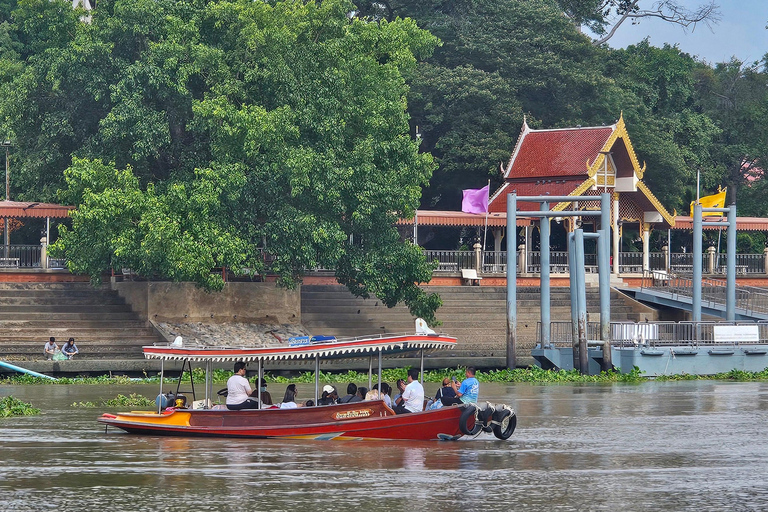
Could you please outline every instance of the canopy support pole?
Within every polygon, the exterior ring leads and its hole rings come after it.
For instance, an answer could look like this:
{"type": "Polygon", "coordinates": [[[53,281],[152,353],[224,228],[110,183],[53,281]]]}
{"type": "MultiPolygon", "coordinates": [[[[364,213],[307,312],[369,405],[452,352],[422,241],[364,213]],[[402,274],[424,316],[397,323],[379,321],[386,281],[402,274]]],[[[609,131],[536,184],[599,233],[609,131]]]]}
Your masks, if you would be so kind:
{"type": "MultiPolygon", "coordinates": [[[[164,366],[164,361],[165,360],[161,359],[160,381],[160,391],[159,395],[162,395],[163,388],[164,366]]],[[[158,401],[157,399],[158,405],[158,414],[162,412],[162,399],[161,397],[158,401]]]]}
{"type": "MultiPolygon", "coordinates": [[[[370,390],[372,386],[372,379],[373,363],[373,359],[372,355],[369,355],[369,362],[368,383],[368,390],[370,390]]],[[[363,399],[365,398],[364,396],[363,399]]]]}
{"type": "Polygon", "coordinates": [[[258,400],[259,408],[262,408],[261,387],[263,380],[263,363],[261,357],[258,360],[258,378],[257,382],[258,390],[258,400]]]}
{"type": "Polygon", "coordinates": [[[420,351],[420,381],[423,385],[424,379],[424,374],[423,376],[424,368],[424,352],[423,347],[420,351]]]}
{"type": "Polygon", "coordinates": [[[317,404],[319,396],[319,355],[315,355],[315,384],[314,399],[314,403],[317,404]]]}
{"type": "Polygon", "coordinates": [[[377,387],[379,399],[383,399],[382,396],[382,351],[379,347],[378,356],[378,385],[377,387]]]}

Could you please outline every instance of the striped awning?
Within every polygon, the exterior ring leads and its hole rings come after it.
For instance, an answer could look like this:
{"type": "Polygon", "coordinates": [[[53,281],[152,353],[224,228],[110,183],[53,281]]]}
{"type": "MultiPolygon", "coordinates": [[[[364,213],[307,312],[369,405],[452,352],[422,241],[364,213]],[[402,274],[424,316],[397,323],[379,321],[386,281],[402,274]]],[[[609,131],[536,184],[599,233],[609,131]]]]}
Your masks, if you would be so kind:
{"type": "Polygon", "coordinates": [[[143,347],[144,356],[148,359],[175,360],[208,361],[215,362],[297,360],[334,357],[358,357],[376,354],[380,351],[384,354],[411,351],[454,347],[457,342],[456,338],[440,334],[392,334],[378,336],[351,338],[341,338],[300,346],[278,346],[254,348],[212,347],[176,347],[170,344],[143,347]]]}

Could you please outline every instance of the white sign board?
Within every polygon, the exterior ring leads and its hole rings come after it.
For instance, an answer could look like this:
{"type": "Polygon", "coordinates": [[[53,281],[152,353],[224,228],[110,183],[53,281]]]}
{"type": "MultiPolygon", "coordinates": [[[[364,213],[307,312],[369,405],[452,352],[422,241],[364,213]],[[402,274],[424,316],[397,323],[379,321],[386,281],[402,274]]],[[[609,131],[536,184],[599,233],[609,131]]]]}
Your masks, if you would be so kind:
{"type": "Polygon", "coordinates": [[[724,326],[716,325],[714,327],[714,341],[717,343],[759,343],[759,329],[757,325],[722,325],[724,326]]]}

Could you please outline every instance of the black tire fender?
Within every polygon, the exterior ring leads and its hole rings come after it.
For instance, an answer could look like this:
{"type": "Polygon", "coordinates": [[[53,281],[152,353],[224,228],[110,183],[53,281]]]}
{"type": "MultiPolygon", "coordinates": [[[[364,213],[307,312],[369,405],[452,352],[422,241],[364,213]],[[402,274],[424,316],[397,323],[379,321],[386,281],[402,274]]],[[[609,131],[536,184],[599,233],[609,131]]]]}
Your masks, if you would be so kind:
{"type": "Polygon", "coordinates": [[[487,406],[479,411],[477,416],[479,420],[482,425],[482,430],[489,433],[492,432],[493,425],[492,422],[494,411],[494,409],[491,404],[487,404],[487,406]]]}
{"type": "Polygon", "coordinates": [[[475,435],[479,433],[482,427],[482,423],[477,420],[477,407],[470,405],[465,408],[459,419],[459,428],[463,435],[475,435]],[[470,429],[470,418],[472,422],[472,426],[470,429]]]}
{"type": "Polygon", "coordinates": [[[510,410],[506,409],[502,411],[497,411],[494,415],[494,421],[498,421],[499,423],[493,425],[493,433],[495,437],[501,440],[505,440],[509,438],[515,430],[517,422],[516,414],[510,410]],[[496,420],[498,416],[500,419],[496,420]]]}

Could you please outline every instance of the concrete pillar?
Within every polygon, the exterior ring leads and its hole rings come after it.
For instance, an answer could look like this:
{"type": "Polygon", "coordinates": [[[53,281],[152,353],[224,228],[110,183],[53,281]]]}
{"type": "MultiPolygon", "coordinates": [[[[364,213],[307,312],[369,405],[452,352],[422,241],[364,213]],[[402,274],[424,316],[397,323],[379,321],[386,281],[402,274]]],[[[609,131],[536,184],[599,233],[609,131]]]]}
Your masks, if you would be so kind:
{"type": "Polygon", "coordinates": [[[480,275],[482,271],[482,246],[479,242],[475,243],[473,247],[475,252],[475,269],[478,275],[480,275]]]}
{"type": "Polygon", "coordinates": [[[764,248],[764,270],[765,274],[768,274],[768,247],[764,248]]]}
{"type": "Polygon", "coordinates": [[[650,246],[650,223],[641,223],[642,228],[643,232],[642,238],[643,242],[643,270],[646,271],[650,270],[649,258],[650,246]]]}
{"type": "MultiPolygon", "coordinates": [[[[521,273],[527,273],[527,255],[525,243],[518,246],[519,253],[518,260],[518,267],[521,273]]],[[[768,248],[765,250],[768,251],[768,248]]]]}
{"type": "Polygon", "coordinates": [[[716,268],[716,248],[711,246],[707,248],[708,260],[708,272],[711,276],[711,274],[715,274],[716,268]]]}
{"type": "Polygon", "coordinates": [[[613,217],[612,221],[613,233],[613,272],[617,277],[619,274],[619,261],[620,239],[620,234],[618,222],[619,220],[619,193],[614,193],[613,198],[613,217]]]}
{"type": "Polygon", "coordinates": [[[670,271],[670,266],[669,261],[670,263],[669,252],[669,246],[666,245],[662,247],[663,258],[664,258],[665,270],[668,274],[670,271]]]}
{"type": "Polygon", "coordinates": [[[40,240],[41,246],[41,260],[40,264],[42,269],[48,269],[47,252],[47,237],[43,236],[40,240]]]}

